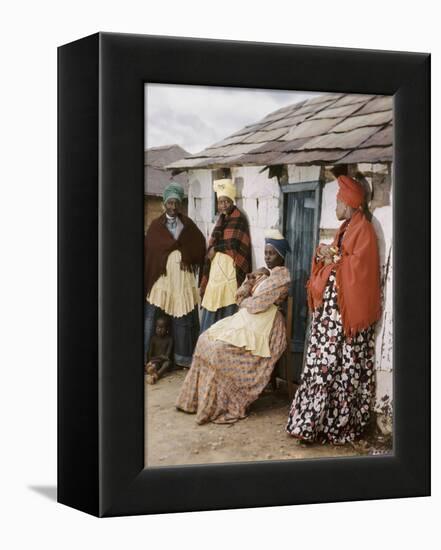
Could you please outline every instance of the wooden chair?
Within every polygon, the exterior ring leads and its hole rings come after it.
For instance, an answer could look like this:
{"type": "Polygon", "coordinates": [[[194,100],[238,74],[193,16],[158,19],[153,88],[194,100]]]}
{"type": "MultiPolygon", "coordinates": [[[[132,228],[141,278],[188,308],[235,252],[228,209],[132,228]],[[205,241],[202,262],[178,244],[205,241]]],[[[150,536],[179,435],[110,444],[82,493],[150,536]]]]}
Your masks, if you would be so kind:
{"type": "MultiPolygon", "coordinates": [[[[287,384],[289,400],[292,400],[294,396],[294,385],[289,370],[289,366],[291,359],[292,326],[293,304],[293,297],[289,295],[287,300],[286,323],[286,328],[287,346],[283,354],[279,360],[278,364],[282,366],[287,384]]],[[[277,368],[275,368],[271,378],[271,383],[274,390],[277,388],[276,375],[277,368]]]]}

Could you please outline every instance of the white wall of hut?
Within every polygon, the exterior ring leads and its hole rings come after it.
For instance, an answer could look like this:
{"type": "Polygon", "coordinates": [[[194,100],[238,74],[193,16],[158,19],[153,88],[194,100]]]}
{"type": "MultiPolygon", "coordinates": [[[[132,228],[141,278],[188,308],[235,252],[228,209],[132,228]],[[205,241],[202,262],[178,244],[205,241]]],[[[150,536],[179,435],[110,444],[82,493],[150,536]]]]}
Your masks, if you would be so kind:
{"type": "MultiPolygon", "coordinates": [[[[391,420],[393,392],[392,337],[393,310],[392,303],[392,200],[391,183],[392,177],[390,164],[359,164],[350,166],[351,174],[362,174],[366,184],[373,190],[373,198],[369,205],[373,215],[372,221],[378,237],[383,295],[383,310],[382,317],[376,326],[376,396],[375,409],[382,417],[380,428],[389,433],[392,428],[391,420]]],[[[264,265],[264,233],[267,228],[281,228],[282,219],[281,202],[281,191],[277,178],[268,178],[268,170],[263,170],[261,166],[233,167],[230,172],[238,188],[237,206],[246,214],[249,219],[253,253],[253,267],[264,265]]],[[[322,197],[320,224],[320,242],[330,242],[339,226],[335,213],[337,182],[324,167],[288,165],[288,183],[297,183],[320,180],[324,182],[322,197]]],[[[212,171],[208,169],[189,170],[189,196],[188,213],[208,239],[215,222],[213,204],[212,171]]]]}

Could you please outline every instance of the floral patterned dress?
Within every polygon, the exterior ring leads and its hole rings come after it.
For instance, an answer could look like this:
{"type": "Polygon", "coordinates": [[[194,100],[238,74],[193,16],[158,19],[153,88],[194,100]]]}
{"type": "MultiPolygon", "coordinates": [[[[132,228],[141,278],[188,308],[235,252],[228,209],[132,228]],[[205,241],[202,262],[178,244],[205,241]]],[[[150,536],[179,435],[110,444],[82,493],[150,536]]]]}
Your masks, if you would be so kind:
{"type": "Polygon", "coordinates": [[[307,351],[305,368],[289,414],[287,432],[294,437],[307,441],[319,441],[323,443],[344,444],[358,438],[369,421],[374,391],[374,330],[372,326],[360,332],[349,341],[344,334],[338,305],[335,272],[331,272],[324,294],[323,305],[313,313],[310,336],[307,351]]]}
{"type": "MultiPolygon", "coordinates": [[[[220,340],[212,340],[206,331],[199,337],[195,350],[191,367],[185,379],[176,403],[177,408],[189,413],[196,413],[196,420],[200,425],[207,422],[224,423],[231,423],[246,417],[248,408],[259,396],[268,383],[275,365],[287,346],[285,321],[281,312],[277,310],[269,337],[270,357],[257,356],[245,349],[220,340]]],[[[275,305],[281,304],[287,298],[290,281],[289,270],[284,267],[276,267],[271,271],[271,275],[260,285],[253,295],[244,294],[245,282],[238,290],[239,308],[246,308],[249,313],[260,313],[275,305]]]]}

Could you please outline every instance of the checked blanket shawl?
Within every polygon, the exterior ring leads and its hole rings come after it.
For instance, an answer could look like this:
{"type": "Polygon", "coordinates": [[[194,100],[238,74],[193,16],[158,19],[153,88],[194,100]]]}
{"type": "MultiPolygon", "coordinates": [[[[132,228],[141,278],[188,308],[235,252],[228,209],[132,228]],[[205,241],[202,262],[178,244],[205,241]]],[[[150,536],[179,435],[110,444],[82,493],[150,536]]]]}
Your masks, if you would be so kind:
{"type": "MultiPolygon", "coordinates": [[[[242,212],[235,206],[230,215],[221,214],[219,217],[210,237],[208,245],[208,251],[211,247],[217,252],[221,252],[227,254],[233,259],[236,270],[237,285],[240,286],[245,278],[246,274],[251,271],[251,242],[248,221],[242,212]]],[[[201,292],[202,297],[208,282],[211,264],[210,260],[206,256],[203,268],[200,284],[201,292]]]]}

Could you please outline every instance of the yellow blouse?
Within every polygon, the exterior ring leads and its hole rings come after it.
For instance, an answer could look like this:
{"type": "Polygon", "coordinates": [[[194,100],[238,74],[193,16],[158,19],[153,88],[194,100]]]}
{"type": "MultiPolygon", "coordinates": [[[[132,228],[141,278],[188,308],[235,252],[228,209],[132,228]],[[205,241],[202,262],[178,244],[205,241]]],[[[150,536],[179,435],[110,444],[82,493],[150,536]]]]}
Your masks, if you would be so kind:
{"type": "Polygon", "coordinates": [[[182,317],[194,309],[199,302],[199,295],[195,276],[192,272],[181,270],[180,266],[181,258],[181,251],[175,250],[169,254],[166,267],[166,274],[161,276],[154,284],[147,298],[148,302],[160,308],[168,314],[174,317],[182,317]]]}
{"type": "Polygon", "coordinates": [[[220,340],[245,349],[254,355],[264,357],[271,357],[269,345],[270,335],[277,309],[276,305],[271,305],[268,309],[262,312],[253,314],[248,312],[246,308],[241,308],[238,312],[231,316],[223,319],[214,324],[206,331],[208,336],[212,340],[220,340]]]}
{"type": "Polygon", "coordinates": [[[210,311],[215,311],[219,309],[236,303],[236,294],[237,288],[236,271],[233,260],[229,255],[217,251],[212,260],[210,269],[209,278],[202,302],[202,307],[210,311]]]}

